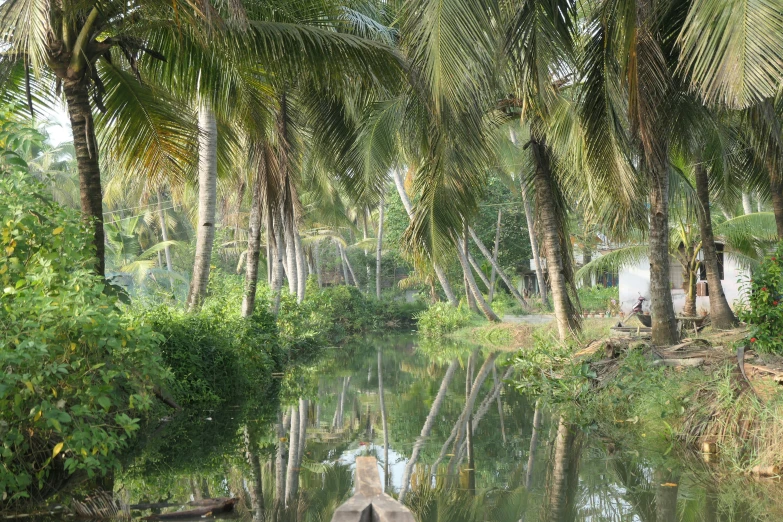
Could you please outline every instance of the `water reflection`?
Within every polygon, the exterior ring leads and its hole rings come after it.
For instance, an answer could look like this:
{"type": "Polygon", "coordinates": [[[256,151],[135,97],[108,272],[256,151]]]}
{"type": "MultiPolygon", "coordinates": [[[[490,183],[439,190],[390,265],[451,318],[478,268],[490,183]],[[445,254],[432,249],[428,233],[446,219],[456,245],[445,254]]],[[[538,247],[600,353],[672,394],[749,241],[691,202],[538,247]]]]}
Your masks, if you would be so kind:
{"type": "Polygon", "coordinates": [[[351,495],[355,456],[372,455],[378,459],[382,480],[388,491],[408,504],[419,521],[497,522],[626,521],[755,521],[780,519],[773,497],[779,486],[772,484],[718,484],[704,461],[663,448],[624,448],[593,433],[585,433],[539,403],[530,401],[504,384],[512,370],[505,364],[509,354],[451,344],[417,345],[412,337],[393,337],[336,350],[313,368],[303,369],[281,389],[281,407],[276,410],[234,412],[229,408],[190,420],[185,436],[173,422],[159,433],[159,441],[140,452],[116,483],[131,504],[165,502],[176,505],[209,497],[238,497],[237,516],[262,522],[329,521],[334,510],[351,495]]]}

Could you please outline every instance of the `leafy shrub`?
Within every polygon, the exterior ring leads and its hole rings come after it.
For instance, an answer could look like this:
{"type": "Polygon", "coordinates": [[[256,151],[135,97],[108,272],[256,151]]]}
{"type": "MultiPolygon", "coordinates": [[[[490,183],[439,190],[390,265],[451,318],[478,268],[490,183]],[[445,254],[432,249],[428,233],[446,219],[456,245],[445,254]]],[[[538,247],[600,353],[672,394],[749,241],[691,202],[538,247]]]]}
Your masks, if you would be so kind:
{"type": "Polygon", "coordinates": [[[168,386],[178,403],[183,406],[189,405],[212,406],[266,392],[271,384],[271,373],[280,365],[281,353],[277,328],[274,318],[267,310],[268,306],[260,294],[254,315],[248,319],[241,318],[239,304],[242,298],[242,286],[240,278],[214,270],[211,275],[207,298],[199,312],[188,313],[179,308],[163,305],[147,308],[140,307],[133,311],[143,322],[166,338],[159,348],[164,364],[171,368],[172,376],[168,386]]]}
{"type": "Polygon", "coordinates": [[[754,272],[753,277],[745,287],[747,298],[746,306],[738,312],[739,319],[750,325],[749,336],[752,348],[761,352],[783,353],[783,294],[783,242],[778,246],[776,254],[765,260],[754,272]]]}
{"type": "Polygon", "coordinates": [[[416,315],[419,332],[428,337],[440,337],[446,334],[454,331],[469,324],[472,317],[472,314],[466,306],[453,307],[448,303],[442,302],[438,302],[429,307],[428,309],[416,315]]]}
{"type": "Polygon", "coordinates": [[[124,447],[138,425],[139,415],[152,404],[153,387],[167,375],[155,350],[161,338],[150,329],[120,314],[116,299],[105,294],[103,280],[93,273],[94,257],[91,234],[77,212],[53,204],[44,187],[18,173],[0,177],[0,371],[0,502],[26,497],[45,497],[76,471],[90,476],[117,467],[116,451],[124,447]]]}

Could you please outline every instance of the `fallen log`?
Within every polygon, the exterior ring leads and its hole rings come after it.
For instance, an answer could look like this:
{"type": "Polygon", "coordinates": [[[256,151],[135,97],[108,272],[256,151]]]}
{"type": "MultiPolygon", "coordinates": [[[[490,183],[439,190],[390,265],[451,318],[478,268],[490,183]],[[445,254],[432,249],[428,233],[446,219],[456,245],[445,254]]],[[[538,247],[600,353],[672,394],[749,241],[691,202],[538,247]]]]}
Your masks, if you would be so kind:
{"type": "Polygon", "coordinates": [[[222,502],[204,506],[196,509],[160,514],[154,514],[143,518],[143,520],[170,520],[207,517],[222,513],[226,513],[232,511],[238,499],[236,498],[220,499],[222,502]]]}
{"type": "Polygon", "coordinates": [[[661,359],[655,361],[651,364],[655,366],[659,365],[677,367],[698,367],[704,364],[705,360],[704,358],[688,358],[686,359],[661,359]]]}
{"type": "Polygon", "coordinates": [[[780,467],[775,465],[759,465],[751,469],[751,474],[763,477],[772,477],[780,475],[780,467]]]}

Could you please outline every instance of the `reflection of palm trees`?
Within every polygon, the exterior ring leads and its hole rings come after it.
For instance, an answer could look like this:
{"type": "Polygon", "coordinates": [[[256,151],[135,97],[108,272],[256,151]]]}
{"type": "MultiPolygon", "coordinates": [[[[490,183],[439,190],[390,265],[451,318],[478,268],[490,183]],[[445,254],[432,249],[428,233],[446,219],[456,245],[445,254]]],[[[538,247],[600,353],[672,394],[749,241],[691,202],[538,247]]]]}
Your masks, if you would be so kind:
{"type": "Polygon", "coordinates": [[[412,471],[418,459],[424,441],[428,438],[434,425],[435,419],[439,412],[446,395],[447,390],[458,364],[458,359],[455,358],[451,363],[446,372],[443,378],[438,392],[432,405],[429,413],[422,428],[421,433],[414,445],[410,459],[406,465],[403,476],[401,489],[399,495],[399,501],[402,502],[407,492],[412,471]]]}
{"type": "Polygon", "coordinates": [[[532,486],[532,482],[535,459],[535,454],[539,437],[539,432],[541,424],[542,414],[540,407],[540,398],[536,401],[533,421],[533,425],[531,438],[530,442],[528,462],[525,483],[525,488],[529,491],[532,486]]]}
{"type": "Polygon", "coordinates": [[[342,429],[343,423],[344,404],[347,393],[348,388],[350,384],[351,377],[350,375],[343,378],[343,385],[342,390],[339,396],[337,408],[333,419],[332,426],[333,429],[342,429]]]}
{"type": "MultiPolygon", "coordinates": [[[[445,456],[449,446],[459,435],[460,438],[455,443],[455,447],[459,447],[461,436],[463,435],[468,416],[472,411],[475,400],[479,390],[485,381],[494,362],[500,352],[496,352],[489,355],[482,366],[474,382],[470,392],[466,399],[466,403],[460,415],[449,436],[442,447],[438,457],[432,466],[431,475],[431,479],[434,479],[438,466],[445,456]]],[[[449,469],[449,474],[453,473],[453,468],[450,462],[449,469]]]]}
{"type": "Polygon", "coordinates": [[[383,455],[384,471],[385,487],[390,483],[388,457],[389,437],[383,385],[382,370],[382,350],[378,348],[377,358],[378,364],[378,375],[379,401],[381,412],[384,442],[383,455]]]}
{"type": "Polygon", "coordinates": [[[559,422],[555,446],[554,461],[550,476],[550,481],[548,486],[547,519],[552,522],[557,522],[575,519],[576,510],[575,495],[578,484],[578,467],[581,451],[581,443],[572,427],[561,417],[559,422]]]}

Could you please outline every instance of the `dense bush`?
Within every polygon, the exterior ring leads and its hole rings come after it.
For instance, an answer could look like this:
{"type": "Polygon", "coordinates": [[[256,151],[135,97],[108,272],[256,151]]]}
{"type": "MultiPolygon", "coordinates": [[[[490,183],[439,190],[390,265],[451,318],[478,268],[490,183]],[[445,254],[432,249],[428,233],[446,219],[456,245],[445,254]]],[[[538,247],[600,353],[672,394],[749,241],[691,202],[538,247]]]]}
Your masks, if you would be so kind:
{"type": "Polygon", "coordinates": [[[778,246],[776,254],[768,258],[754,271],[752,280],[745,287],[747,299],[746,306],[739,310],[738,316],[741,320],[749,324],[749,339],[753,349],[763,352],[769,352],[783,354],[783,297],[783,242],[778,246]]]}
{"type": "Polygon", "coordinates": [[[54,205],[43,186],[26,179],[22,173],[0,177],[0,371],[0,503],[23,497],[45,497],[76,471],[90,476],[117,467],[116,450],[125,446],[136,428],[140,415],[152,402],[153,387],[166,376],[156,350],[160,337],[148,328],[121,315],[115,298],[105,294],[103,280],[93,274],[92,236],[77,212],[54,205]]]}
{"type": "Polygon", "coordinates": [[[160,350],[164,364],[171,369],[172,378],[167,385],[179,405],[215,406],[219,404],[266,393],[272,381],[270,374],[280,366],[281,350],[274,318],[267,311],[267,306],[262,297],[257,304],[256,313],[249,319],[243,319],[239,314],[242,295],[241,279],[235,276],[228,276],[219,271],[212,271],[206,300],[198,312],[188,313],[180,308],[167,305],[149,307],[139,306],[132,312],[142,321],[164,337],[160,350]]]}
{"type": "Polygon", "coordinates": [[[416,315],[418,330],[424,335],[430,337],[440,337],[446,334],[468,325],[473,315],[466,306],[453,307],[448,303],[442,302],[438,302],[429,307],[428,309],[416,315]]]}

